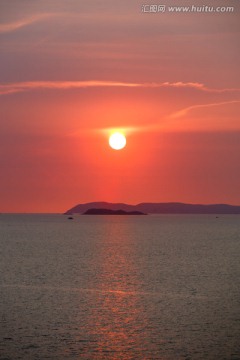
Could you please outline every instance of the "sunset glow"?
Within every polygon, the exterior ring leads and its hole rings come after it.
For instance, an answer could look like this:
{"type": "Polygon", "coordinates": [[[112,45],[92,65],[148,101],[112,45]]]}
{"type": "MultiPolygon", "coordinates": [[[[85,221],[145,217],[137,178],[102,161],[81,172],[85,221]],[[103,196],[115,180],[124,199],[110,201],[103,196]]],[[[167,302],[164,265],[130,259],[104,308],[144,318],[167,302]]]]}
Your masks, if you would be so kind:
{"type": "MultiPolygon", "coordinates": [[[[1,2],[0,33],[1,40],[0,119],[0,193],[1,203],[0,212],[62,212],[75,204],[100,200],[131,203],[150,202],[220,203],[240,204],[239,180],[240,126],[239,45],[239,4],[235,3],[233,12],[226,13],[168,12],[148,13],[138,0],[115,2],[106,0],[103,5],[94,0],[90,2],[54,0],[50,2],[16,2],[13,7],[10,2],[1,2]],[[116,131],[126,136],[118,139],[108,138],[116,131]]],[[[216,7],[216,0],[210,0],[211,5],[216,7]]]]}
{"type": "Polygon", "coordinates": [[[126,138],[122,133],[118,132],[114,132],[109,138],[109,143],[110,147],[116,150],[120,150],[124,148],[126,145],[126,138]]]}

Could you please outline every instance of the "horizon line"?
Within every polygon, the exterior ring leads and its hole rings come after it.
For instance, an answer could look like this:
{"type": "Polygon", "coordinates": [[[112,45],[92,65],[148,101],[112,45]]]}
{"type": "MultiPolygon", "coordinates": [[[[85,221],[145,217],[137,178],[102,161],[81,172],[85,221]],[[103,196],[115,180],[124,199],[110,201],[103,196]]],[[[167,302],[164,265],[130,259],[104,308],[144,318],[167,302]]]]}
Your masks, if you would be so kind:
{"type": "MultiPolygon", "coordinates": [[[[88,201],[90,202],[79,203],[63,211],[56,211],[51,212],[47,211],[23,211],[19,212],[13,211],[0,211],[0,216],[9,214],[16,215],[21,215],[19,214],[26,215],[49,215],[63,215],[68,211],[80,205],[84,205],[96,203],[117,204],[136,206],[143,204],[179,204],[183,205],[204,206],[221,206],[240,207],[240,204],[236,205],[229,203],[219,203],[221,202],[213,203],[189,203],[176,201],[162,202],[148,202],[146,201],[133,204],[122,202],[97,201],[88,201]]],[[[197,214],[193,213],[193,215],[199,215],[201,214],[197,214]]],[[[212,215],[210,214],[203,214],[206,215],[212,215]]],[[[225,214],[228,215],[232,215],[230,214],[225,214]]],[[[175,215],[177,214],[176,212],[175,215]]]]}

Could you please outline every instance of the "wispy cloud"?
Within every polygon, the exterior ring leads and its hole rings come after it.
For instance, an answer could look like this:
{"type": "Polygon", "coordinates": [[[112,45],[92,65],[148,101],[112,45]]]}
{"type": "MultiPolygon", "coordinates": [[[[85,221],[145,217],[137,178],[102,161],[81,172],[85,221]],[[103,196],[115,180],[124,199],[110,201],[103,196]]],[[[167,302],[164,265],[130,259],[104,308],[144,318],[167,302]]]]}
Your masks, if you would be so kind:
{"type": "Polygon", "coordinates": [[[184,116],[191,111],[197,109],[213,107],[218,106],[234,104],[240,103],[240,100],[231,100],[233,101],[228,101],[215,103],[203,104],[195,105],[185,108],[170,115],[170,118],[178,118],[184,116]]]}
{"type": "Polygon", "coordinates": [[[165,82],[166,83],[158,84],[153,84],[153,86],[159,87],[159,86],[164,87],[187,88],[192,88],[203,91],[212,93],[216,93],[235,92],[240,92],[240,88],[223,88],[219,89],[213,88],[209,88],[203,84],[202,83],[190,82],[177,82],[173,83],[165,82]]]}
{"type": "Polygon", "coordinates": [[[207,87],[203,84],[199,83],[185,82],[178,82],[172,83],[168,82],[160,83],[136,83],[126,82],[104,81],[98,81],[93,80],[89,81],[42,81],[24,82],[14,83],[0,84],[0,95],[4,95],[27,91],[42,89],[50,89],[63,90],[84,88],[101,87],[131,87],[154,88],[190,88],[195,89],[201,91],[220,93],[229,92],[240,92],[240,89],[236,88],[212,89],[207,87]]]}
{"type": "Polygon", "coordinates": [[[136,87],[141,86],[140,84],[128,83],[121,82],[101,81],[36,81],[34,82],[25,82],[6,84],[0,84],[0,93],[1,95],[20,92],[33,90],[44,89],[50,89],[63,90],[74,89],[94,87],[136,87]]]}
{"type": "Polygon", "coordinates": [[[56,16],[52,14],[38,14],[40,15],[31,16],[31,17],[15,21],[15,22],[6,23],[4,24],[0,24],[0,34],[12,32],[17,30],[21,28],[32,24],[47,18],[49,17],[56,16]]]}

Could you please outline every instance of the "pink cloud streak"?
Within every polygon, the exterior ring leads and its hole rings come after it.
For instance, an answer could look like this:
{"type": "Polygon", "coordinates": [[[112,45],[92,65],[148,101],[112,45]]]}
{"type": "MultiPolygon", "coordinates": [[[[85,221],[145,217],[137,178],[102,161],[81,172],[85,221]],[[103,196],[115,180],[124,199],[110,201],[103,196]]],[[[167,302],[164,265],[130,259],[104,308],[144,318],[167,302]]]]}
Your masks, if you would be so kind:
{"type": "Polygon", "coordinates": [[[53,14],[39,14],[41,15],[37,15],[27,18],[13,22],[10,23],[0,24],[0,34],[11,32],[15,31],[23,27],[30,25],[39,21],[47,18],[53,16],[53,14]]]}
{"type": "Polygon", "coordinates": [[[195,105],[185,108],[170,115],[170,118],[177,118],[181,117],[185,115],[189,112],[196,109],[212,107],[217,106],[227,105],[231,104],[235,104],[240,103],[240,100],[232,100],[230,101],[221,102],[217,103],[213,103],[205,104],[195,105]]]}
{"type": "Polygon", "coordinates": [[[200,83],[188,82],[178,82],[172,83],[168,82],[160,83],[134,83],[126,82],[104,81],[98,81],[92,80],[90,81],[40,81],[24,82],[14,83],[0,84],[0,95],[6,95],[21,92],[42,89],[50,89],[63,90],[84,88],[97,87],[132,87],[155,88],[190,88],[202,91],[214,93],[235,92],[239,92],[240,89],[236,88],[211,89],[200,83]]]}

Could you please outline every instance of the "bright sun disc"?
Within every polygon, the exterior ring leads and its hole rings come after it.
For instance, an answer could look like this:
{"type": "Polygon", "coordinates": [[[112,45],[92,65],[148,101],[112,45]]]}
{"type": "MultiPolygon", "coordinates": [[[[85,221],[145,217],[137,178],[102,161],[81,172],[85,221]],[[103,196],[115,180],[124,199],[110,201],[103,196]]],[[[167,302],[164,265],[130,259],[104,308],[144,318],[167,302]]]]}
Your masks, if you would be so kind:
{"type": "Polygon", "coordinates": [[[110,147],[116,150],[120,150],[124,148],[126,145],[126,140],[125,136],[122,133],[118,132],[114,132],[109,138],[109,143],[110,147]]]}

